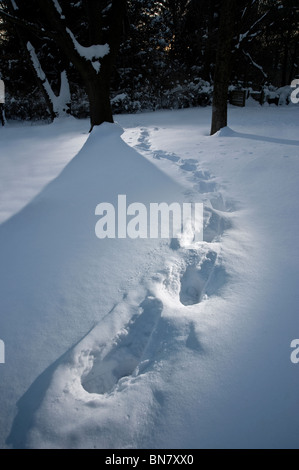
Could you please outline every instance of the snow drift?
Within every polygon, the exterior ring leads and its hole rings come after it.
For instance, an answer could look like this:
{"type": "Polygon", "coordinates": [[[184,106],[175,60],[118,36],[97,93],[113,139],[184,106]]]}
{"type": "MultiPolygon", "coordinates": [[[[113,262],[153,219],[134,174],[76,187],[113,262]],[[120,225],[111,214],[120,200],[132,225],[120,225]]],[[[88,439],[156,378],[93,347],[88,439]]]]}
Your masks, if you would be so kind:
{"type": "MultiPolygon", "coordinates": [[[[95,208],[99,202],[110,202],[116,205],[118,194],[126,194],[129,202],[173,202],[183,197],[181,188],[134,150],[127,146],[121,139],[122,130],[116,125],[105,124],[94,131],[80,152],[56,179],[47,186],[30,204],[0,227],[0,237],[1,263],[0,267],[1,309],[0,331],[6,346],[7,364],[1,371],[2,422],[7,426],[12,416],[10,402],[19,398],[38,376],[84,336],[98,321],[112,310],[116,300],[120,301],[130,285],[137,283],[149,260],[154,264],[155,254],[159,244],[158,240],[98,240],[95,236],[95,208]],[[10,415],[4,415],[9,409],[10,415]]],[[[17,446],[24,445],[24,429],[31,424],[30,408],[37,406],[45,389],[43,385],[34,387],[29,406],[20,404],[21,425],[19,418],[8,442],[17,446]]],[[[44,384],[45,379],[37,382],[44,384]]]]}

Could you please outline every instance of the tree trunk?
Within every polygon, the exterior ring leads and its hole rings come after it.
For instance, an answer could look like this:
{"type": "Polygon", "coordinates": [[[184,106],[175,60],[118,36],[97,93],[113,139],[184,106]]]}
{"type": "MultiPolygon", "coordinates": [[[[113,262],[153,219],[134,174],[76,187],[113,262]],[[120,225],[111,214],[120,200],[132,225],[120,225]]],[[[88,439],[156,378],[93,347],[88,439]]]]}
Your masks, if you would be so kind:
{"type": "Polygon", "coordinates": [[[215,0],[209,2],[209,12],[207,26],[207,36],[204,57],[203,78],[207,81],[211,82],[212,70],[212,64],[214,61],[213,52],[215,49],[213,42],[214,38],[215,22],[214,15],[216,11],[215,6],[215,0]]]}
{"type": "MultiPolygon", "coordinates": [[[[91,128],[104,122],[113,122],[110,100],[110,84],[111,76],[125,28],[125,20],[127,16],[127,0],[112,0],[109,16],[108,38],[106,28],[102,28],[102,2],[98,0],[85,0],[90,43],[87,47],[79,44],[74,35],[67,25],[66,19],[53,0],[38,0],[38,4],[47,19],[47,27],[43,28],[1,10],[1,14],[14,24],[38,34],[51,38],[57,45],[81,75],[87,90],[90,107],[91,128]],[[89,46],[101,46],[104,41],[109,47],[109,52],[97,53],[91,58],[89,46]]],[[[51,102],[47,101],[48,106],[51,102]]]]}
{"type": "MultiPolygon", "coordinates": [[[[100,125],[104,122],[113,122],[112,110],[110,100],[110,83],[113,67],[115,63],[119,48],[123,31],[124,20],[127,12],[126,7],[126,0],[112,0],[108,39],[109,49],[109,53],[100,59],[100,69],[96,70],[93,63],[80,55],[73,40],[67,30],[64,18],[59,15],[54,7],[51,0],[40,0],[39,2],[41,7],[46,14],[49,22],[52,25],[56,42],[81,75],[86,87],[89,100],[90,112],[91,130],[96,125],[100,125]]],[[[101,2],[90,0],[86,0],[90,40],[93,46],[102,43],[103,30],[101,26],[102,22],[102,9],[101,2]]]]}
{"type": "Polygon", "coordinates": [[[219,34],[214,81],[213,106],[212,113],[211,136],[217,132],[222,128],[227,126],[227,106],[228,90],[231,68],[231,53],[232,41],[234,33],[234,22],[236,7],[236,0],[223,0],[219,29],[219,34]]]}
{"type": "Polygon", "coordinates": [[[100,125],[104,122],[108,122],[113,123],[113,118],[111,105],[110,100],[110,86],[109,81],[103,79],[102,75],[89,79],[86,83],[87,92],[89,100],[90,108],[90,113],[91,131],[94,126],[100,125]]]}

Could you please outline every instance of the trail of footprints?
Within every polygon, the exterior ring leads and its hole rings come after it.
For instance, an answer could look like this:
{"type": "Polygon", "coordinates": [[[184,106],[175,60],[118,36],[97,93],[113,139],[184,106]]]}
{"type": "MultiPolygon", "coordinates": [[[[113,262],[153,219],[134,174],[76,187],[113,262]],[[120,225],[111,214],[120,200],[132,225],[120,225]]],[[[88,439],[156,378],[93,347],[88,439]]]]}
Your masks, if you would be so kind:
{"type": "MultiPolygon", "coordinates": [[[[149,139],[149,132],[145,129],[141,129],[139,140],[136,147],[156,159],[167,159],[179,166],[181,170],[190,173],[191,179],[194,185],[193,191],[199,193],[204,196],[205,203],[204,216],[204,250],[188,249],[182,248],[178,240],[172,240],[170,246],[174,253],[181,259],[183,268],[178,274],[180,280],[178,296],[182,306],[187,307],[199,304],[212,296],[220,295],[222,289],[228,281],[228,275],[223,265],[217,251],[211,248],[230,227],[230,221],[228,215],[234,208],[225,203],[215,180],[209,172],[198,168],[198,161],[193,159],[182,159],[174,154],[161,151],[152,151],[149,139]]],[[[86,391],[102,395],[111,393],[124,377],[129,377],[136,374],[149,346],[154,332],[158,329],[163,309],[163,303],[149,292],[139,307],[138,313],[134,313],[128,324],[124,326],[122,333],[117,336],[112,346],[103,357],[96,351],[91,352],[94,359],[92,368],[81,380],[86,391]]],[[[191,342],[189,336],[186,346],[191,342]]],[[[193,338],[192,344],[197,341],[193,338]]]]}

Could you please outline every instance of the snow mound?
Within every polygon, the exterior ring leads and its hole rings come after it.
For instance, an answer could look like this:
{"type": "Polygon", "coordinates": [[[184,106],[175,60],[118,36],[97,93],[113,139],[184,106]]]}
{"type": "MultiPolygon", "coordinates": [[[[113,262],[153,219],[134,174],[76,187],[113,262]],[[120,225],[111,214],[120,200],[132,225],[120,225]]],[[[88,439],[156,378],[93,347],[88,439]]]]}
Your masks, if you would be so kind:
{"type": "MultiPolygon", "coordinates": [[[[79,153],[52,182],[21,211],[0,226],[0,282],[1,286],[0,309],[2,313],[0,321],[1,338],[5,341],[7,358],[13,358],[13,363],[7,362],[6,367],[2,369],[0,390],[3,410],[2,417],[4,423],[11,419],[11,403],[18,400],[23,392],[35,381],[40,374],[57,361],[109,312],[131,286],[139,283],[141,274],[146,271],[147,264],[160,264],[160,246],[170,249],[166,241],[156,240],[106,239],[101,241],[95,237],[95,207],[102,202],[117,204],[118,194],[126,194],[129,203],[138,201],[146,205],[151,202],[170,202],[183,200],[182,188],[125,143],[120,137],[123,131],[119,125],[105,124],[94,130],[79,153]],[[18,377],[13,371],[18,363],[18,377]]],[[[24,445],[25,429],[33,419],[26,407],[19,402],[22,426],[14,427],[9,443],[15,446],[24,445]]],[[[33,386],[32,403],[38,403],[45,390],[43,380],[41,385],[33,386]]]]}

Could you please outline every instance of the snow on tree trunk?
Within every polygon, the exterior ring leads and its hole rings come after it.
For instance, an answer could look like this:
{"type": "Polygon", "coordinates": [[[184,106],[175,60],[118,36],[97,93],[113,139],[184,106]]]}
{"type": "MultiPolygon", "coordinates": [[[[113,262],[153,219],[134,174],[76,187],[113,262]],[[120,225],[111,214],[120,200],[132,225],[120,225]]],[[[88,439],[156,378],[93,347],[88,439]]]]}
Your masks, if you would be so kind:
{"type": "Polygon", "coordinates": [[[42,68],[34,48],[28,40],[27,45],[27,49],[30,54],[31,60],[34,68],[36,72],[37,76],[41,81],[44,88],[47,94],[52,105],[53,113],[56,117],[61,117],[67,115],[69,112],[69,105],[71,101],[70,89],[66,71],[61,72],[61,81],[60,92],[58,96],[54,93],[52,88],[42,68]]]}
{"type": "Polygon", "coordinates": [[[15,1],[16,0],[11,0],[11,4],[14,11],[17,11],[18,9],[18,7],[15,1]]]}

